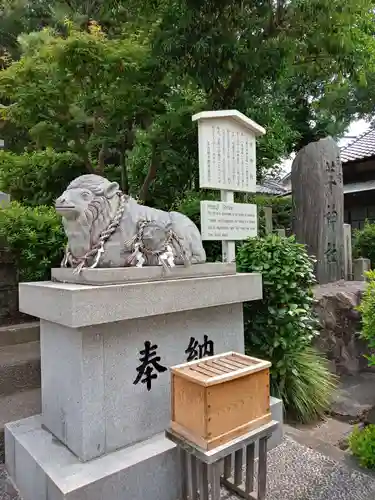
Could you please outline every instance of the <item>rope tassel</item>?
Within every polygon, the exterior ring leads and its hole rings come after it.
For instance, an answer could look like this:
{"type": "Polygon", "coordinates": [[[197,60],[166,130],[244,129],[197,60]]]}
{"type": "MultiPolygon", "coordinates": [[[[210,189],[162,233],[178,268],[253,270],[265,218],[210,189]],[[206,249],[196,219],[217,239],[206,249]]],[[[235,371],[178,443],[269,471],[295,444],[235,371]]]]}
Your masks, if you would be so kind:
{"type": "MultiPolygon", "coordinates": [[[[134,266],[140,268],[147,262],[151,262],[155,261],[166,270],[169,270],[175,266],[175,259],[178,255],[186,267],[192,263],[187,256],[184,247],[180,238],[171,228],[171,222],[166,223],[160,223],[150,220],[142,219],[138,221],[136,234],[124,243],[125,252],[131,252],[125,263],[125,266],[134,266]],[[145,242],[145,229],[148,229],[147,241],[148,245],[145,242]],[[160,232],[165,235],[164,239],[160,238],[160,232]]],[[[105,251],[104,248],[105,244],[115,232],[119,226],[123,216],[127,199],[126,195],[120,192],[117,193],[120,200],[117,211],[113,219],[107,228],[101,234],[98,241],[84,256],[77,258],[73,256],[68,246],[66,248],[64,258],[60,267],[70,267],[74,268],[74,273],[79,274],[83,269],[87,268],[94,269],[99,265],[101,258],[105,251]]]]}

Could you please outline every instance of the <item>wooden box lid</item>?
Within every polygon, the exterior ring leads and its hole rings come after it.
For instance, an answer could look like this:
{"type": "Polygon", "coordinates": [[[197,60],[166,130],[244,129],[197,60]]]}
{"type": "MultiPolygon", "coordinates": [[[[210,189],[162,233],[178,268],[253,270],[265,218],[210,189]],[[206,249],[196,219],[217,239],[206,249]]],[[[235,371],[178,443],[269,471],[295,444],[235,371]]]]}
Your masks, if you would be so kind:
{"type": "Polygon", "coordinates": [[[228,352],[175,366],[171,368],[171,372],[175,375],[185,378],[199,385],[206,386],[210,386],[219,384],[252,374],[271,367],[271,363],[267,361],[262,360],[242,354],[230,351],[228,352]]]}

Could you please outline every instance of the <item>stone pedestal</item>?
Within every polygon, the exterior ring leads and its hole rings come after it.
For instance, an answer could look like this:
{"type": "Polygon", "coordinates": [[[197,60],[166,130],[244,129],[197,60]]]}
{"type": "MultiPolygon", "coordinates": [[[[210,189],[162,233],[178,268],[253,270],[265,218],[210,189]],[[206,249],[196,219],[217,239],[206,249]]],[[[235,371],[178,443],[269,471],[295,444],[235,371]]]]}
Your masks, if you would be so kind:
{"type": "Polygon", "coordinates": [[[354,260],[353,265],[353,277],[354,281],[366,281],[366,272],[368,272],[371,268],[371,263],[369,259],[365,258],[359,258],[354,260]]]}
{"type": "MultiPolygon", "coordinates": [[[[262,283],[260,274],[226,274],[214,276],[107,285],[85,285],[77,283],[40,282],[20,284],[20,310],[41,319],[42,415],[11,424],[6,427],[6,464],[24,500],[76,500],[80,499],[101,500],[177,500],[179,496],[179,467],[175,446],[165,438],[163,432],[170,424],[170,382],[169,367],[197,357],[229,351],[244,352],[242,305],[244,301],[260,299],[262,295],[262,283]]],[[[272,399],[273,419],[282,420],[281,403],[272,399]]]]}

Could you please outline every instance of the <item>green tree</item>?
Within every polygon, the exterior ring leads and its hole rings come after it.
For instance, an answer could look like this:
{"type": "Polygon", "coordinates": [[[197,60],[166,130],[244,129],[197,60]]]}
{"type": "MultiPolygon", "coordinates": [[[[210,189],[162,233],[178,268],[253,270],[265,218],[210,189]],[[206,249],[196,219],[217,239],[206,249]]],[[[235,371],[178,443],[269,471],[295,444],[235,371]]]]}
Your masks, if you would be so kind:
{"type": "MultiPolygon", "coordinates": [[[[164,66],[180,74],[187,75],[207,93],[207,106],[214,109],[239,108],[273,131],[260,141],[260,151],[268,151],[264,145],[282,136],[285,154],[327,133],[335,136],[343,133],[349,122],[356,114],[354,90],[359,88],[373,72],[374,40],[373,36],[374,4],[373,0],[304,0],[278,1],[188,0],[170,0],[168,8],[160,25],[154,54],[164,66]]],[[[280,147],[270,153],[283,153],[280,147]]]]}
{"type": "MultiPolygon", "coordinates": [[[[267,134],[259,140],[257,157],[258,179],[273,171],[279,160],[310,141],[329,134],[335,136],[342,134],[352,118],[374,112],[368,84],[375,78],[373,65],[374,43],[373,32],[374,0],[293,0],[287,1],[239,0],[90,0],[86,2],[63,0],[47,2],[39,1],[45,11],[46,24],[54,28],[20,37],[21,58],[0,72],[0,99],[3,104],[2,119],[7,128],[16,127],[23,140],[8,142],[14,150],[52,147],[58,152],[71,151],[85,163],[87,171],[104,172],[104,165],[117,164],[111,175],[121,176],[123,188],[150,204],[167,207],[186,192],[197,189],[197,132],[190,119],[192,113],[206,109],[237,108],[266,127],[267,134]],[[64,20],[67,16],[73,20],[68,23],[64,20]]],[[[32,28],[24,21],[25,32],[32,28]]]]}
{"type": "MultiPolygon", "coordinates": [[[[28,130],[34,148],[52,147],[58,151],[72,151],[85,163],[87,171],[103,173],[106,156],[115,155],[118,163],[119,157],[124,162],[127,149],[132,148],[133,128],[137,122],[142,120],[144,113],[149,114],[153,106],[149,85],[153,78],[153,69],[148,64],[147,45],[131,36],[113,40],[107,38],[96,23],[92,23],[88,33],[69,28],[69,36],[63,37],[46,30],[20,38],[23,54],[19,60],[0,73],[0,90],[2,98],[10,100],[10,104],[2,108],[2,119],[28,130]]],[[[123,181],[126,189],[126,174],[123,181]]]]}
{"type": "Polygon", "coordinates": [[[50,25],[52,21],[51,15],[51,11],[48,0],[35,0],[31,1],[23,0],[0,0],[0,56],[8,58],[8,57],[15,58],[19,57],[19,51],[18,36],[26,32],[30,32],[39,30],[46,26],[50,25]]]}

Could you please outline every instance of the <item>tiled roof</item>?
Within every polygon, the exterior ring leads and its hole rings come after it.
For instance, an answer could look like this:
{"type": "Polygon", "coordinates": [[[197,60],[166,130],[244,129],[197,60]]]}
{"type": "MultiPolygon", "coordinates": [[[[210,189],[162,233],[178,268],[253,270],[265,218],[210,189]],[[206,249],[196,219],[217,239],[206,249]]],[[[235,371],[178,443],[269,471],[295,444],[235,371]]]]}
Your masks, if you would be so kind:
{"type": "Polygon", "coordinates": [[[284,188],[279,182],[271,180],[265,180],[261,185],[257,184],[256,188],[256,192],[261,194],[278,195],[282,195],[287,193],[287,189],[284,188]]]}
{"type": "Polygon", "coordinates": [[[371,128],[368,131],[361,135],[351,143],[341,149],[340,154],[342,163],[345,163],[358,160],[367,159],[375,155],[375,129],[371,128]]]}

